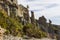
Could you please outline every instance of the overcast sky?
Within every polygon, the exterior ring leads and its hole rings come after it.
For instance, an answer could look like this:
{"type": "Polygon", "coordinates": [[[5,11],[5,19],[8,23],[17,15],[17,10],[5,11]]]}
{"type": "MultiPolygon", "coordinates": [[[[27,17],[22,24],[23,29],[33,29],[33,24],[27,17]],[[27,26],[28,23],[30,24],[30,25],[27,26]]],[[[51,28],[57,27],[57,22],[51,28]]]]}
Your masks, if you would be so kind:
{"type": "Polygon", "coordinates": [[[21,4],[25,6],[26,8],[26,5],[29,5],[29,9],[30,11],[34,11],[35,13],[34,12],[35,15],[36,20],[37,19],[43,15],[49,20],[49,19],[53,21],[52,22],[53,24],[57,24],[60,25],[60,0],[18,0],[18,4],[21,4]]]}

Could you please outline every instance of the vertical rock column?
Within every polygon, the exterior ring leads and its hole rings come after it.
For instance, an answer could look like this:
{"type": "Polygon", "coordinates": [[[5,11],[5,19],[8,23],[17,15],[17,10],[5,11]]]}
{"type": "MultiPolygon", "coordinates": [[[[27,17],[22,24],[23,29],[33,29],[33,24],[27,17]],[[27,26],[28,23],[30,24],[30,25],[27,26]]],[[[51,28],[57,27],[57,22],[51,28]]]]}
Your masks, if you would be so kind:
{"type": "Polygon", "coordinates": [[[7,8],[8,16],[10,16],[10,10],[8,5],[7,8]]]}
{"type": "Polygon", "coordinates": [[[35,12],[31,11],[31,23],[34,24],[35,24],[35,20],[34,13],[35,12]]]}
{"type": "Polygon", "coordinates": [[[29,6],[27,4],[27,18],[28,24],[30,22],[29,11],[29,6]]]}
{"type": "Polygon", "coordinates": [[[56,37],[54,37],[55,35],[54,34],[54,30],[52,28],[52,22],[53,21],[49,20],[49,25],[48,29],[49,37],[53,39],[56,37]]]}

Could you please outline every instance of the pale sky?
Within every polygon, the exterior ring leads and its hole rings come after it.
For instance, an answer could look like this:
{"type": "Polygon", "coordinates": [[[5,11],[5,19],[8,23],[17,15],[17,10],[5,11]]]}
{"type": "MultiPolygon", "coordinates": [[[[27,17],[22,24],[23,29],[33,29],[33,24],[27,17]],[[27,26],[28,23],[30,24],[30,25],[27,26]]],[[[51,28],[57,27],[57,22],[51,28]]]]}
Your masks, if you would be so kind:
{"type": "Polygon", "coordinates": [[[18,4],[21,4],[25,6],[26,8],[26,5],[29,5],[29,9],[30,11],[34,11],[35,13],[34,12],[35,15],[36,20],[37,19],[43,15],[47,18],[48,21],[50,19],[54,25],[55,24],[60,25],[60,0],[18,0],[18,4]]]}

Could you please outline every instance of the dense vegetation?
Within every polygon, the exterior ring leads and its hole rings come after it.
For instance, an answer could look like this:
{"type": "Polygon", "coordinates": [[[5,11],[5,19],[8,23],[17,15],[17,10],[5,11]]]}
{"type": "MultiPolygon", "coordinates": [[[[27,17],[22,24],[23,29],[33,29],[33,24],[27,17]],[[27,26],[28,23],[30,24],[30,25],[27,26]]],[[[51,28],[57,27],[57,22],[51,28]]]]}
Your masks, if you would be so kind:
{"type": "Polygon", "coordinates": [[[37,38],[46,37],[46,33],[40,30],[40,28],[38,28],[38,27],[31,24],[32,23],[27,23],[26,25],[22,25],[18,20],[20,20],[16,18],[12,18],[6,15],[6,17],[4,13],[0,12],[0,26],[5,29],[6,29],[5,35],[9,35],[10,34],[14,36],[19,36],[24,37],[22,36],[26,35],[30,37],[34,37],[37,38]]]}
{"type": "Polygon", "coordinates": [[[23,31],[25,34],[26,35],[32,37],[38,38],[47,37],[45,31],[44,33],[41,29],[40,31],[40,27],[39,29],[38,27],[31,24],[28,24],[24,26],[23,31]]]}

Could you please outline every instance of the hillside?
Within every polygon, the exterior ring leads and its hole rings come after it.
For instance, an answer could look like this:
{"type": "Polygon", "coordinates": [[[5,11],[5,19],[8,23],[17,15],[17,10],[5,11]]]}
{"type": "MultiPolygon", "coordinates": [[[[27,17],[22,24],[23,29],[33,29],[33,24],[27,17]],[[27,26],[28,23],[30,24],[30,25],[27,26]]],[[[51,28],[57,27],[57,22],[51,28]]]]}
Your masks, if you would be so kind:
{"type": "Polygon", "coordinates": [[[7,31],[5,32],[5,35],[8,35],[10,34],[14,36],[20,36],[20,37],[23,37],[24,35],[26,35],[31,37],[36,37],[36,38],[46,37],[46,32],[44,32],[40,30],[41,29],[29,23],[27,23],[27,25],[22,25],[18,20],[17,18],[12,18],[7,15],[5,16],[5,13],[0,12],[0,24],[2,28],[6,29],[7,31]],[[7,17],[6,17],[7,16],[7,17]],[[34,28],[35,27],[35,28],[34,28]]]}
{"type": "MultiPolygon", "coordinates": [[[[0,12],[0,26],[5,29],[8,30],[3,34],[5,35],[9,35],[10,34],[14,36],[22,37],[25,38],[24,36],[28,36],[26,37],[27,39],[29,37],[30,38],[34,37],[35,38],[41,38],[50,37],[48,35],[49,33],[49,35],[52,34],[54,30],[56,32],[54,32],[55,35],[56,34],[55,36],[57,36],[56,39],[58,36],[59,35],[56,31],[56,30],[58,30],[59,33],[60,29],[59,31],[60,28],[57,27],[56,25],[53,25],[48,28],[52,27],[51,28],[50,30],[53,29],[52,33],[51,31],[51,33],[48,32],[43,30],[47,28],[42,29],[44,28],[40,28],[45,26],[40,25],[40,27],[37,26],[30,23],[28,23],[25,25],[24,25],[20,22],[18,21],[20,21],[18,17],[12,18],[7,15],[1,11],[0,12]]],[[[47,25],[47,24],[46,23],[46,25],[47,25]]],[[[53,37],[52,36],[52,38],[53,38],[53,37]]]]}

